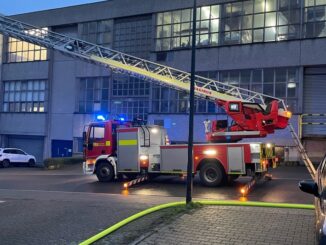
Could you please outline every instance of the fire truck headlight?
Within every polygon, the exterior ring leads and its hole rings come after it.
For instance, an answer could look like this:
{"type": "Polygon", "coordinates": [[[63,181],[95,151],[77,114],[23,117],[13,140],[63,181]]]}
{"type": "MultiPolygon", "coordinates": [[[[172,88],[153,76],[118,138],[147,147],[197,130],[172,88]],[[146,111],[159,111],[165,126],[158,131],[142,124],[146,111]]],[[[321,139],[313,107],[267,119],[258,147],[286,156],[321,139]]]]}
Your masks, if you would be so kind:
{"type": "Polygon", "coordinates": [[[286,116],[289,118],[293,117],[292,116],[292,112],[288,111],[286,111],[286,116]]]}
{"type": "Polygon", "coordinates": [[[139,158],[141,161],[144,161],[148,160],[148,156],[146,155],[140,155],[139,158]]]}
{"type": "Polygon", "coordinates": [[[158,129],[156,128],[152,128],[151,131],[151,133],[155,134],[158,133],[158,129]]]}
{"type": "Polygon", "coordinates": [[[87,165],[94,165],[96,161],[96,159],[87,159],[86,162],[87,165]]]}
{"type": "Polygon", "coordinates": [[[209,149],[211,150],[207,150],[203,151],[204,154],[208,156],[213,156],[217,154],[217,151],[215,150],[209,149]]]}

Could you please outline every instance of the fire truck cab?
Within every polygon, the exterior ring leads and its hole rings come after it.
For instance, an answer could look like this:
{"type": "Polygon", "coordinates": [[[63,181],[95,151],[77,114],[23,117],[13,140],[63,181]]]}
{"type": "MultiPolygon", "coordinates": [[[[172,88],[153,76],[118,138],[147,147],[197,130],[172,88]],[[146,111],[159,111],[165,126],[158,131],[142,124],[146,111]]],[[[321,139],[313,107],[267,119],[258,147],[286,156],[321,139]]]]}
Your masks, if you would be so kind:
{"type": "Polygon", "coordinates": [[[111,120],[110,121],[96,122],[90,124],[84,134],[84,152],[85,160],[83,167],[85,173],[92,174],[96,174],[100,182],[107,182],[117,178],[120,174],[124,174],[128,177],[132,178],[141,173],[151,173],[159,170],[160,160],[160,147],[168,141],[166,130],[162,126],[150,125],[134,124],[130,122],[126,122],[111,120]]]}

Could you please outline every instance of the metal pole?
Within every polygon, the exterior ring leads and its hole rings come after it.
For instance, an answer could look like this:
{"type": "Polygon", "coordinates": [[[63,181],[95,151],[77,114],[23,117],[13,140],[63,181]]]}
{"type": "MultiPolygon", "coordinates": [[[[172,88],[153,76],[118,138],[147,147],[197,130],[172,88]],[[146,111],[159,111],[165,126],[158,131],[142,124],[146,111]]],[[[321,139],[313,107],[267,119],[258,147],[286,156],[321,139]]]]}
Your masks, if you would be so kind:
{"type": "Polygon", "coordinates": [[[193,179],[192,175],[193,169],[193,137],[194,115],[194,101],[195,79],[196,45],[196,0],[194,0],[193,13],[192,37],[192,41],[191,64],[191,74],[190,93],[189,102],[190,100],[189,117],[189,125],[188,148],[188,153],[187,176],[187,183],[186,202],[187,204],[191,203],[192,199],[193,179]]]}

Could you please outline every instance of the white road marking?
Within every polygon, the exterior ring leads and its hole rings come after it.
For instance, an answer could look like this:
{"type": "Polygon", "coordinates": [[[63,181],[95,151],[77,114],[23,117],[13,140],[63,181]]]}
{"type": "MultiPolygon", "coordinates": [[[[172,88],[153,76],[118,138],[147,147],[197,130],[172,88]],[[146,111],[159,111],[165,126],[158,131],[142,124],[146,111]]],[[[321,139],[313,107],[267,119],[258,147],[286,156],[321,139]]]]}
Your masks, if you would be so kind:
{"type": "Polygon", "coordinates": [[[1,201],[0,199],[0,203],[4,203],[6,201],[1,201]]]}

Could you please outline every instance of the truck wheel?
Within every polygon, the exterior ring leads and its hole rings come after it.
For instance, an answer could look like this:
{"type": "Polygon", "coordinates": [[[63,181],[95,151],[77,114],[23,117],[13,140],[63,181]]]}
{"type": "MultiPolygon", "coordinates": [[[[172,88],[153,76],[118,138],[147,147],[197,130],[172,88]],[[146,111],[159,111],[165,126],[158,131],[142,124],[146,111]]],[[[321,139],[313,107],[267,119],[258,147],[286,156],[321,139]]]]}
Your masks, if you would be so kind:
{"type": "Polygon", "coordinates": [[[109,182],[113,179],[114,175],[114,170],[112,166],[112,165],[107,162],[100,162],[96,167],[96,175],[97,177],[100,182],[109,182]]]}
{"type": "Polygon", "coordinates": [[[10,161],[6,159],[2,161],[2,165],[5,169],[6,168],[10,166],[10,161]]]}
{"type": "Polygon", "coordinates": [[[206,162],[200,169],[200,179],[202,183],[206,186],[212,187],[219,186],[223,184],[225,179],[225,174],[221,166],[218,164],[211,162],[206,162]]]}

